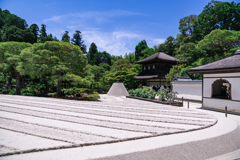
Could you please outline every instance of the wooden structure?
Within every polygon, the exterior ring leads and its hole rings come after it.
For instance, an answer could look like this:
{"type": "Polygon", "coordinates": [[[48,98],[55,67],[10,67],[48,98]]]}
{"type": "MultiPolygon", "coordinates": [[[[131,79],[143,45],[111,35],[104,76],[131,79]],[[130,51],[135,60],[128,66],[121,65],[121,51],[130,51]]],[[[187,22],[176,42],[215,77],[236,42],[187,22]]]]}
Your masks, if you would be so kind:
{"type": "Polygon", "coordinates": [[[198,73],[203,75],[202,88],[202,106],[206,108],[210,108],[215,109],[224,110],[227,105],[227,109],[231,111],[240,113],[240,50],[238,50],[233,56],[214,62],[209,64],[194,68],[189,69],[190,72],[194,73],[198,73]]]}
{"type": "Polygon", "coordinates": [[[140,79],[143,80],[143,84],[148,86],[153,85],[157,86],[156,85],[160,86],[162,85],[166,86],[166,82],[165,75],[170,72],[169,71],[172,66],[173,65],[177,64],[177,63],[179,60],[162,52],[159,52],[142,60],[134,62],[137,64],[142,64],[142,71],[139,75],[135,76],[136,79],[140,79]]]}

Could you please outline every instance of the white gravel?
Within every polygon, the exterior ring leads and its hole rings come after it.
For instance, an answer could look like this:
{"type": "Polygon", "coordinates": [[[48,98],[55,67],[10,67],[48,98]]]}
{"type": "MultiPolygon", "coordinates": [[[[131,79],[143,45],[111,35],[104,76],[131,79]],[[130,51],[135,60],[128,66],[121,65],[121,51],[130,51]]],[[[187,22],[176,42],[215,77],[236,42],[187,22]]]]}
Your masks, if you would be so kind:
{"type": "Polygon", "coordinates": [[[29,135],[11,131],[3,129],[0,129],[0,142],[2,147],[1,148],[1,154],[5,153],[18,151],[25,150],[33,149],[33,148],[37,149],[53,147],[68,145],[70,145],[69,143],[57,141],[52,140],[34,136],[29,135]]]}
{"type": "MultiPolygon", "coordinates": [[[[97,144],[102,143],[108,143],[126,140],[155,136],[159,135],[177,133],[209,127],[217,122],[216,118],[207,114],[190,110],[183,108],[176,107],[125,98],[121,97],[109,99],[105,99],[101,102],[93,102],[69,100],[38,97],[0,95],[0,127],[2,131],[38,138],[43,139],[51,144],[51,142],[57,142],[52,145],[41,146],[41,145],[32,146],[25,148],[21,145],[18,147],[11,146],[4,142],[0,141],[0,156],[5,153],[14,154],[20,150],[24,152],[34,152],[39,147],[44,150],[52,149],[60,147],[65,147],[97,144]]],[[[5,134],[0,136],[6,140],[11,138],[5,134]]],[[[29,143],[31,143],[32,139],[29,139],[29,143]]]]}

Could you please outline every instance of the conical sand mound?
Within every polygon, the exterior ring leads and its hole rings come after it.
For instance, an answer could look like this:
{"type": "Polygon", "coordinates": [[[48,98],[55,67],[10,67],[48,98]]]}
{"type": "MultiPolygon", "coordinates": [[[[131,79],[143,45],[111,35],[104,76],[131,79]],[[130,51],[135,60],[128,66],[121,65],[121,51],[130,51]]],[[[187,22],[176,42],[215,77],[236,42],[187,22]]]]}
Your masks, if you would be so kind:
{"type": "Polygon", "coordinates": [[[107,95],[116,96],[129,96],[129,94],[124,85],[122,84],[124,83],[113,83],[113,84],[109,90],[107,94],[107,95]]]}

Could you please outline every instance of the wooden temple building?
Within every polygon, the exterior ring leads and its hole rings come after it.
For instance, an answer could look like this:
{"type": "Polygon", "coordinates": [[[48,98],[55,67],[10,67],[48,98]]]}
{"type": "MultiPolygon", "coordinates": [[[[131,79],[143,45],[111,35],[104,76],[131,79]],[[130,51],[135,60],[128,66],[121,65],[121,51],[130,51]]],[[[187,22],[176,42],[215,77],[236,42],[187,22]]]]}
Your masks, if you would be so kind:
{"type": "Polygon", "coordinates": [[[165,75],[169,73],[170,69],[173,65],[176,65],[179,60],[162,52],[157,52],[157,53],[146,58],[142,60],[134,62],[137,64],[142,64],[142,72],[134,78],[138,79],[142,80],[142,84],[145,85],[149,86],[152,85],[156,86],[156,85],[160,86],[162,85],[166,86],[166,80],[165,75]]]}

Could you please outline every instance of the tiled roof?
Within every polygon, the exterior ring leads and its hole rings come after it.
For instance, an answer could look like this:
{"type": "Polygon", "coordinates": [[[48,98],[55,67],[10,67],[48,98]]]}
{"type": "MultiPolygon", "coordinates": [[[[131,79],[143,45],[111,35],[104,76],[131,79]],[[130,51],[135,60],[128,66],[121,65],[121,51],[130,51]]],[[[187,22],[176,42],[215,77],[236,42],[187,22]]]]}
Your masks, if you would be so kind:
{"type": "Polygon", "coordinates": [[[171,83],[202,83],[202,80],[193,80],[189,77],[177,76],[173,79],[175,80],[171,83]]]}
{"type": "Polygon", "coordinates": [[[161,78],[165,78],[158,75],[139,75],[134,77],[137,79],[148,79],[161,78]]]}
{"type": "Polygon", "coordinates": [[[162,52],[159,52],[155,53],[155,54],[148,57],[142,60],[134,62],[138,64],[139,64],[147,62],[150,62],[155,60],[159,60],[172,61],[176,62],[179,61],[178,59],[168,55],[162,52]]]}
{"type": "Polygon", "coordinates": [[[174,81],[171,83],[183,83],[187,84],[192,83],[190,84],[196,83],[201,84],[202,82],[202,80],[190,80],[188,81],[174,81]]]}
{"type": "Polygon", "coordinates": [[[232,56],[227,58],[214,62],[198,67],[194,68],[190,68],[189,71],[193,72],[197,71],[196,72],[206,71],[217,70],[222,69],[220,70],[235,69],[240,69],[240,50],[239,50],[232,56]]]}

